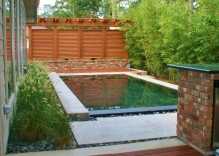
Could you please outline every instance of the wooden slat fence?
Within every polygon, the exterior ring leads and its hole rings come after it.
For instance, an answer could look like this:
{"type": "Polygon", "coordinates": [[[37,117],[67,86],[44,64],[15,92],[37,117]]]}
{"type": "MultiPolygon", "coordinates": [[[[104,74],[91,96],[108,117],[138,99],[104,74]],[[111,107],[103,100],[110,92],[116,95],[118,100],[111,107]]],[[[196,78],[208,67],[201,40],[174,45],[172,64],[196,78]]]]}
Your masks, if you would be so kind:
{"type": "Polygon", "coordinates": [[[77,29],[79,30],[58,29],[31,29],[31,38],[29,38],[30,45],[32,45],[29,50],[29,60],[38,59],[42,60],[44,59],[48,60],[49,59],[58,60],[63,59],[86,58],[127,58],[127,53],[125,49],[125,43],[122,37],[124,33],[118,30],[105,30],[107,29],[99,30],[87,30],[77,29]]]}
{"type": "MultiPolygon", "coordinates": [[[[109,28],[116,27],[120,27],[121,25],[119,21],[115,19],[72,19],[66,18],[62,19],[52,18],[39,18],[36,24],[31,24],[27,25],[28,27],[29,41],[28,60],[53,60],[55,61],[65,59],[72,59],[95,58],[100,58],[104,59],[109,58],[117,58],[128,59],[127,52],[125,48],[125,43],[123,38],[124,32],[117,30],[112,30],[109,28]],[[74,29],[59,29],[59,27],[68,27],[70,26],[74,26],[74,29]],[[37,29],[37,27],[44,27],[44,29],[37,29]],[[88,29],[93,27],[98,29],[88,29]],[[45,28],[49,26],[49,29],[45,28]]],[[[7,31],[7,35],[8,59],[10,59],[10,31],[7,31]]],[[[9,20],[7,20],[7,25],[10,25],[9,20]]],[[[130,22],[128,19],[123,22],[130,22]]]]}
{"type": "MultiPolygon", "coordinates": [[[[7,29],[6,31],[6,35],[7,49],[7,61],[11,60],[11,52],[10,39],[10,29],[7,29]]],[[[15,60],[16,58],[16,32],[14,36],[15,40],[14,43],[15,49],[14,47],[15,55],[15,60]]]]}

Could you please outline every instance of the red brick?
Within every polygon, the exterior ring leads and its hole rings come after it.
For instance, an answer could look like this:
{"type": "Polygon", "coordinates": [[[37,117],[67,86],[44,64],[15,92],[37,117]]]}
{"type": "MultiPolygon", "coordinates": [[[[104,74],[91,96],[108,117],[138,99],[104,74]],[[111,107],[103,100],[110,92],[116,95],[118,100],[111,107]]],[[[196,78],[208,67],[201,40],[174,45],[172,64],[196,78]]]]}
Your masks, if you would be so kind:
{"type": "Polygon", "coordinates": [[[188,94],[184,94],[184,98],[188,100],[193,101],[194,100],[194,96],[188,94]]]}
{"type": "Polygon", "coordinates": [[[205,79],[201,79],[201,85],[209,87],[213,87],[214,85],[214,81],[213,80],[205,79]]]}
{"type": "Polygon", "coordinates": [[[180,98],[178,98],[179,103],[186,104],[184,105],[189,105],[190,101],[183,98],[178,97],[180,98]]]}
{"type": "Polygon", "coordinates": [[[178,89],[179,92],[188,93],[188,88],[183,87],[179,86],[178,89]]]}
{"type": "Polygon", "coordinates": [[[201,105],[200,108],[200,110],[204,111],[202,112],[212,113],[213,111],[213,107],[209,107],[201,105]]]}
{"type": "Polygon", "coordinates": [[[203,124],[205,126],[212,126],[212,120],[207,120],[203,118],[199,118],[199,123],[203,124]]]}
{"type": "Polygon", "coordinates": [[[212,131],[212,126],[208,126],[202,125],[200,123],[199,128],[199,129],[205,132],[211,133],[212,131]]]}
{"type": "Polygon", "coordinates": [[[195,102],[190,102],[190,106],[191,106],[196,109],[200,109],[200,104],[199,104],[195,102]]]}
{"type": "Polygon", "coordinates": [[[213,99],[213,94],[200,92],[200,97],[204,99],[205,99],[209,100],[207,99],[213,99]]]}
{"type": "Polygon", "coordinates": [[[197,73],[198,72],[192,71],[189,70],[188,73],[189,76],[196,77],[197,73]]]}
{"type": "Polygon", "coordinates": [[[185,81],[189,81],[189,78],[191,78],[187,75],[182,75],[181,77],[180,75],[180,80],[185,81]]]}
{"type": "Polygon", "coordinates": [[[201,131],[198,127],[199,126],[194,127],[196,126],[190,125],[188,128],[189,130],[197,134],[199,134],[200,130],[201,131]]]}
{"type": "Polygon", "coordinates": [[[183,115],[179,114],[177,114],[177,118],[181,120],[185,119],[184,118],[183,115]]]}
{"type": "Polygon", "coordinates": [[[195,89],[199,91],[205,91],[205,87],[201,85],[195,85],[195,89]]]}
{"type": "Polygon", "coordinates": [[[178,108],[185,110],[184,109],[184,105],[180,103],[178,104],[178,108]]]}
{"type": "Polygon", "coordinates": [[[205,78],[205,74],[203,73],[198,72],[196,76],[196,77],[201,78],[205,78]]]}
{"type": "Polygon", "coordinates": [[[204,91],[207,93],[213,93],[214,91],[214,87],[205,87],[204,91]]]}
{"type": "Polygon", "coordinates": [[[204,113],[204,114],[203,118],[208,119],[213,119],[213,113],[204,113]]]}
{"type": "Polygon", "coordinates": [[[177,124],[177,130],[183,131],[183,129],[184,129],[181,125],[177,124]]]}
{"type": "Polygon", "coordinates": [[[179,79],[178,86],[186,87],[185,86],[185,82],[184,81],[180,81],[179,79]]]}
{"type": "Polygon", "coordinates": [[[195,121],[199,121],[199,117],[196,116],[192,114],[190,114],[190,118],[195,121]]]}
{"type": "Polygon", "coordinates": [[[188,140],[188,136],[186,134],[179,130],[177,130],[177,137],[178,137],[186,141],[188,140]]]}
{"type": "Polygon", "coordinates": [[[210,132],[211,133],[208,132],[200,131],[198,135],[199,135],[206,139],[210,139],[212,137],[212,133],[210,132]]]}
{"type": "Polygon", "coordinates": [[[186,122],[192,125],[192,121],[191,118],[187,117],[185,120],[185,122],[186,122]]]}
{"type": "Polygon", "coordinates": [[[199,103],[201,104],[203,100],[202,98],[198,97],[194,97],[194,102],[199,103]]]}
{"type": "Polygon", "coordinates": [[[178,97],[183,98],[184,98],[184,93],[180,92],[178,92],[178,97]]]}
{"type": "Polygon", "coordinates": [[[191,137],[189,137],[188,140],[189,142],[203,151],[206,152],[211,150],[211,147],[209,146],[207,146],[198,141],[191,137]]]}
{"type": "Polygon", "coordinates": [[[192,123],[193,127],[198,128],[200,124],[199,122],[193,121],[192,123]]]}
{"type": "Polygon", "coordinates": [[[204,115],[204,112],[198,109],[194,109],[193,111],[193,115],[194,114],[199,117],[202,117],[203,119],[204,115]]]}
{"type": "Polygon", "coordinates": [[[188,75],[188,70],[179,70],[179,75],[188,75]]]}
{"type": "Polygon", "coordinates": [[[193,89],[195,88],[195,84],[189,82],[185,82],[184,85],[184,87],[188,88],[193,89]]]}
{"type": "Polygon", "coordinates": [[[203,100],[203,103],[200,103],[207,106],[213,106],[213,99],[209,99],[207,100],[203,100]]]}
{"type": "Polygon", "coordinates": [[[181,125],[186,128],[188,129],[190,125],[186,122],[182,121],[181,125]]]}
{"type": "Polygon", "coordinates": [[[219,74],[211,74],[211,79],[218,80],[219,80],[219,74]]]}
{"type": "Polygon", "coordinates": [[[189,94],[194,96],[199,97],[200,93],[199,91],[191,89],[189,89],[189,94]]]}

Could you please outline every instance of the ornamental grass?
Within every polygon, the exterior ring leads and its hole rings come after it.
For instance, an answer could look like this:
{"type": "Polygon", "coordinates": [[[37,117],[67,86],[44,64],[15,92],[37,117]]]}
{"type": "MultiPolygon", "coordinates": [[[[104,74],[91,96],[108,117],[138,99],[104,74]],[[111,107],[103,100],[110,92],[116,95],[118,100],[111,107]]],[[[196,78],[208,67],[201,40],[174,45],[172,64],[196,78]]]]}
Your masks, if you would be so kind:
{"type": "Polygon", "coordinates": [[[21,76],[19,82],[19,86],[17,94],[16,115],[14,116],[11,131],[12,136],[18,139],[24,139],[25,141],[32,142],[38,140],[44,139],[49,140],[54,140],[55,144],[60,145],[64,143],[68,143],[71,139],[71,130],[68,121],[68,117],[63,110],[53,87],[50,79],[48,75],[48,68],[40,62],[30,62],[27,67],[27,72],[25,75],[21,76]]]}

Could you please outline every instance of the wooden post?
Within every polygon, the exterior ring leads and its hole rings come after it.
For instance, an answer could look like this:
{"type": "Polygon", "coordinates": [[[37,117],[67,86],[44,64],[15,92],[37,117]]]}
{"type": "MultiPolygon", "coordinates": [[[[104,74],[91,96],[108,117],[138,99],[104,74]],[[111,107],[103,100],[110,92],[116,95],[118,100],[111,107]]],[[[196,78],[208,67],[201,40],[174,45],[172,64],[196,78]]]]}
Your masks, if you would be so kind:
{"type": "Polygon", "coordinates": [[[107,29],[106,27],[102,27],[102,58],[105,59],[106,59],[106,38],[107,40],[106,35],[106,30],[107,32],[106,28],[107,29]]]}
{"type": "Polygon", "coordinates": [[[54,44],[53,42],[54,48],[54,61],[58,61],[58,33],[57,28],[58,27],[54,26],[53,33],[54,38],[53,36],[54,40],[54,44]]]}
{"type": "Polygon", "coordinates": [[[31,62],[33,59],[33,53],[32,49],[33,51],[32,44],[32,26],[28,26],[29,40],[29,47],[28,58],[31,62]]]}
{"type": "Polygon", "coordinates": [[[80,60],[83,56],[82,55],[82,36],[83,38],[82,33],[82,28],[80,25],[78,28],[78,56],[80,60]]]}

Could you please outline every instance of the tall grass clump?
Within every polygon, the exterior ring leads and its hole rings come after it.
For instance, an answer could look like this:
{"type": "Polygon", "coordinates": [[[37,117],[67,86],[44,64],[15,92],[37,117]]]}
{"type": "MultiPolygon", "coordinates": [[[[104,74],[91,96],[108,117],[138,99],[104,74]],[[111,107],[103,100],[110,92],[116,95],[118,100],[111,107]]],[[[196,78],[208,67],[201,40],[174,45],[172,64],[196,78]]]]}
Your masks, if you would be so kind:
{"type": "Polygon", "coordinates": [[[13,119],[12,130],[12,136],[16,136],[17,139],[23,139],[30,142],[42,139],[53,140],[56,144],[60,144],[67,143],[71,138],[71,132],[70,127],[67,121],[67,116],[61,108],[61,106],[54,89],[48,76],[48,68],[40,62],[30,62],[27,67],[27,73],[19,79],[19,88],[17,94],[17,103],[16,114],[13,119]]]}

